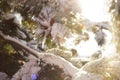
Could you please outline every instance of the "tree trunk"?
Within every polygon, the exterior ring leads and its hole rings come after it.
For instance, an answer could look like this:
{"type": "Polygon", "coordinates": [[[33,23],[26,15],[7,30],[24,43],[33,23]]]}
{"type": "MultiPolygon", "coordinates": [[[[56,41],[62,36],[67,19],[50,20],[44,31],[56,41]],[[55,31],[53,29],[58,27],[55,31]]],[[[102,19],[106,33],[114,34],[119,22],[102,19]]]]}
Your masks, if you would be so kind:
{"type": "Polygon", "coordinates": [[[115,45],[116,53],[120,54],[120,0],[113,0],[111,1],[112,3],[110,5],[109,10],[110,8],[111,18],[112,29],[113,35],[113,42],[115,45]]]}

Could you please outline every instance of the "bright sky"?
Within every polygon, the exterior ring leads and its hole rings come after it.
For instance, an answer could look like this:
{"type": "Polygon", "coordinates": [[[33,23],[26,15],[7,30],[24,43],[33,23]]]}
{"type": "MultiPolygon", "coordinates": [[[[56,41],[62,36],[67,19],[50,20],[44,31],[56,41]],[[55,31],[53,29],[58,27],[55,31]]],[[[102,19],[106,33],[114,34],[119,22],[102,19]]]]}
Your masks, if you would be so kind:
{"type": "Polygon", "coordinates": [[[91,21],[95,22],[108,21],[109,19],[109,15],[106,13],[105,8],[105,0],[80,0],[80,3],[82,11],[82,15],[91,21]]]}

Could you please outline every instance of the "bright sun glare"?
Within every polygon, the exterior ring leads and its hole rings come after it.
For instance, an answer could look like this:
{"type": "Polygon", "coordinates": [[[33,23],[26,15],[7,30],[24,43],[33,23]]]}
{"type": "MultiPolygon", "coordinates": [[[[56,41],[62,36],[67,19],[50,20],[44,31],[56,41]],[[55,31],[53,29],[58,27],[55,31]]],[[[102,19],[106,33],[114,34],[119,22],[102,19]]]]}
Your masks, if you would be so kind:
{"type": "MultiPolygon", "coordinates": [[[[79,1],[82,11],[81,15],[93,22],[98,22],[109,21],[109,16],[105,8],[106,4],[105,6],[105,0],[79,0],[80,2],[79,1]]],[[[78,35],[76,34],[72,34],[72,37],[68,39],[66,39],[66,42],[62,45],[69,49],[75,49],[77,51],[78,55],[86,57],[90,56],[94,53],[99,49],[99,47],[96,41],[95,40],[95,34],[92,32],[87,31],[87,34],[88,32],[90,38],[88,39],[90,40],[80,42],[79,44],[75,45],[74,42],[73,42],[78,35]]],[[[107,40],[109,40],[107,41],[111,40],[111,34],[108,34],[110,32],[107,32],[108,36],[107,34],[108,38],[107,40]]],[[[77,15],[75,16],[79,17],[81,16],[77,15]]]]}
{"type": "Polygon", "coordinates": [[[105,0],[80,0],[80,3],[82,11],[82,15],[91,21],[96,22],[108,21],[109,20],[109,16],[106,11],[105,6],[105,0]]]}

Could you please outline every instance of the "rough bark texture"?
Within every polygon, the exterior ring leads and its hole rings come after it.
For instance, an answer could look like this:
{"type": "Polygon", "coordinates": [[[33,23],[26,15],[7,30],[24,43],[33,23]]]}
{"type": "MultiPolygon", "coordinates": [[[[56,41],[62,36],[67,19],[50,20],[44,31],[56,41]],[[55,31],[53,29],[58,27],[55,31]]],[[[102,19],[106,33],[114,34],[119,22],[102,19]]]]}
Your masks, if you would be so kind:
{"type": "Polygon", "coordinates": [[[120,40],[120,0],[111,0],[110,7],[109,7],[111,15],[111,21],[113,36],[113,42],[115,45],[116,51],[119,55],[120,53],[120,49],[119,51],[120,47],[120,44],[119,46],[120,40]]]}
{"type": "MultiPolygon", "coordinates": [[[[56,65],[60,67],[58,68],[62,68],[65,74],[67,74],[71,76],[72,77],[74,77],[72,76],[80,70],[78,69],[71,64],[71,63],[64,59],[58,56],[52,55],[54,54],[44,53],[40,53],[35,50],[30,48],[27,46],[23,44],[17,40],[9,36],[4,35],[1,31],[0,33],[0,37],[7,41],[8,42],[12,44],[14,43],[16,45],[21,47],[22,48],[23,48],[31,54],[35,56],[36,58],[37,56],[38,61],[41,60],[45,61],[47,64],[56,65]]],[[[14,77],[17,77],[18,79],[11,79],[14,80],[19,80],[19,78],[18,75],[22,75],[23,74],[18,71],[17,75],[14,77]]]]}

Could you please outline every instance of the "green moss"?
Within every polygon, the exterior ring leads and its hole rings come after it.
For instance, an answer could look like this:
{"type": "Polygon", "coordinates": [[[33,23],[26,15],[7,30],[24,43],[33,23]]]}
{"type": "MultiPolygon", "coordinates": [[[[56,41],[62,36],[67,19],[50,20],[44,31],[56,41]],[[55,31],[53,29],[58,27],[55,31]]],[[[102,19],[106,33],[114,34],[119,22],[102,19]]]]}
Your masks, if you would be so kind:
{"type": "Polygon", "coordinates": [[[10,53],[8,54],[13,53],[15,54],[16,52],[12,46],[8,44],[7,44],[5,45],[4,46],[4,51],[10,53]]]}

